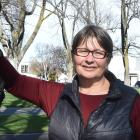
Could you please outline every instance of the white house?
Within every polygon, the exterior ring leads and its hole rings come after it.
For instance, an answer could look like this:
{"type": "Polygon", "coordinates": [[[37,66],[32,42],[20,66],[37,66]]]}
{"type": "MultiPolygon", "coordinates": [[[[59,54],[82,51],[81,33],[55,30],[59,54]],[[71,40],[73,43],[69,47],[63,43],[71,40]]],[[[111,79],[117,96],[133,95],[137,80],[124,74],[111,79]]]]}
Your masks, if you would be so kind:
{"type": "Polygon", "coordinates": [[[22,62],[19,64],[18,71],[19,73],[25,75],[33,77],[38,78],[37,75],[32,74],[30,71],[30,63],[28,62],[22,62]]]}

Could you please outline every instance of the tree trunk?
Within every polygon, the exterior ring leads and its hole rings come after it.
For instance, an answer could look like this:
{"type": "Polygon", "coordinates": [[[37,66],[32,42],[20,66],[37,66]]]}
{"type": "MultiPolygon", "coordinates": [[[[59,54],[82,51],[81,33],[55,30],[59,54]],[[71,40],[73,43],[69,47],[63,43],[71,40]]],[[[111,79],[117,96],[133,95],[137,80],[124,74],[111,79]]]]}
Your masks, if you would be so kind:
{"type": "Polygon", "coordinates": [[[124,82],[126,85],[130,85],[130,81],[129,70],[129,61],[128,54],[127,52],[123,58],[124,63],[125,67],[124,72],[124,82]]]}
{"type": "Polygon", "coordinates": [[[124,70],[124,82],[126,85],[130,85],[129,69],[129,65],[128,52],[128,46],[129,48],[128,43],[128,34],[127,29],[128,31],[128,24],[127,26],[128,22],[128,17],[127,17],[128,15],[126,11],[127,11],[126,7],[125,0],[122,0],[121,7],[121,31],[122,47],[122,54],[123,58],[124,70]]]}

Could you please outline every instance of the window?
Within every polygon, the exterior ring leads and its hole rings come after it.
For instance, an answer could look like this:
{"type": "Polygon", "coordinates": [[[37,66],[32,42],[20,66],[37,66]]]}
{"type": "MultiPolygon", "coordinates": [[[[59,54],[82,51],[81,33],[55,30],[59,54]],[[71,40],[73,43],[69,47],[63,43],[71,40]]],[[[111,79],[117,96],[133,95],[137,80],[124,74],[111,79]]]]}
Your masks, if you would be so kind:
{"type": "Polygon", "coordinates": [[[21,73],[27,73],[28,71],[28,65],[21,65],[21,73]]]}

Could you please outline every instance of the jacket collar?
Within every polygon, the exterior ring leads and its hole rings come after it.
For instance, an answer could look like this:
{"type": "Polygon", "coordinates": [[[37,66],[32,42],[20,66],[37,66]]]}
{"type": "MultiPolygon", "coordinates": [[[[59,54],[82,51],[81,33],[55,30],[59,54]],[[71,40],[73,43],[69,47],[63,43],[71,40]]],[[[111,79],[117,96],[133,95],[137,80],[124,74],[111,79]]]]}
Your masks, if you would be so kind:
{"type": "Polygon", "coordinates": [[[109,100],[116,100],[121,98],[121,88],[123,84],[121,83],[123,82],[116,78],[116,77],[112,72],[108,71],[106,71],[105,74],[106,77],[110,83],[110,86],[108,95],[106,99],[109,100]]]}
{"type": "MultiPolygon", "coordinates": [[[[109,92],[106,98],[106,100],[111,101],[117,100],[121,98],[121,90],[120,90],[122,85],[123,85],[121,81],[117,79],[113,73],[109,71],[106,71],[105,75],[108,80],[109,80],[110,84],[109,92]]],[[[77,75],[75,75],[73,79],[72,83],[70,83],[66,84],[62,95],[61,97],[66,97],[66,96],[70,98],[79,109],[80,102],[79,89],[79,80],[77,75]]]]}

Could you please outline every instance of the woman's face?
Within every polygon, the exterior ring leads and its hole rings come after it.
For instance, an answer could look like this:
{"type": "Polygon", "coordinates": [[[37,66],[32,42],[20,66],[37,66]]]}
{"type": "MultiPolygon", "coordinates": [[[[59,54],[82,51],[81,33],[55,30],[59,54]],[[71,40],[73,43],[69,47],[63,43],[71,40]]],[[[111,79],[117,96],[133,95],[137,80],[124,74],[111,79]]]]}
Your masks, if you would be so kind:
{"type": "MultiPolygon", "coordinates": [[[[73,57],[73,61],[75,68],[76,72],[78,75],[80,77],[88,79],[93,79],[91,80],[97,79],[95,80],[102,78],[104,75],[104,73],[108,66],[108,59],[109,58],[105,57],[101,59],[99,58],[95,58],[92,54],[91,52],[86,56],[85,57],[81,56],[78,56],[74,54],[73,57]]],[[[100,52],[104,51],[105,53],[105,51],[99,44],[96,39],[97,38],[89,38],[88,40],[83,43],[82,43],[76,48],[85,48],[90,51],[96,51],[98,50],[100,52]]]]}

